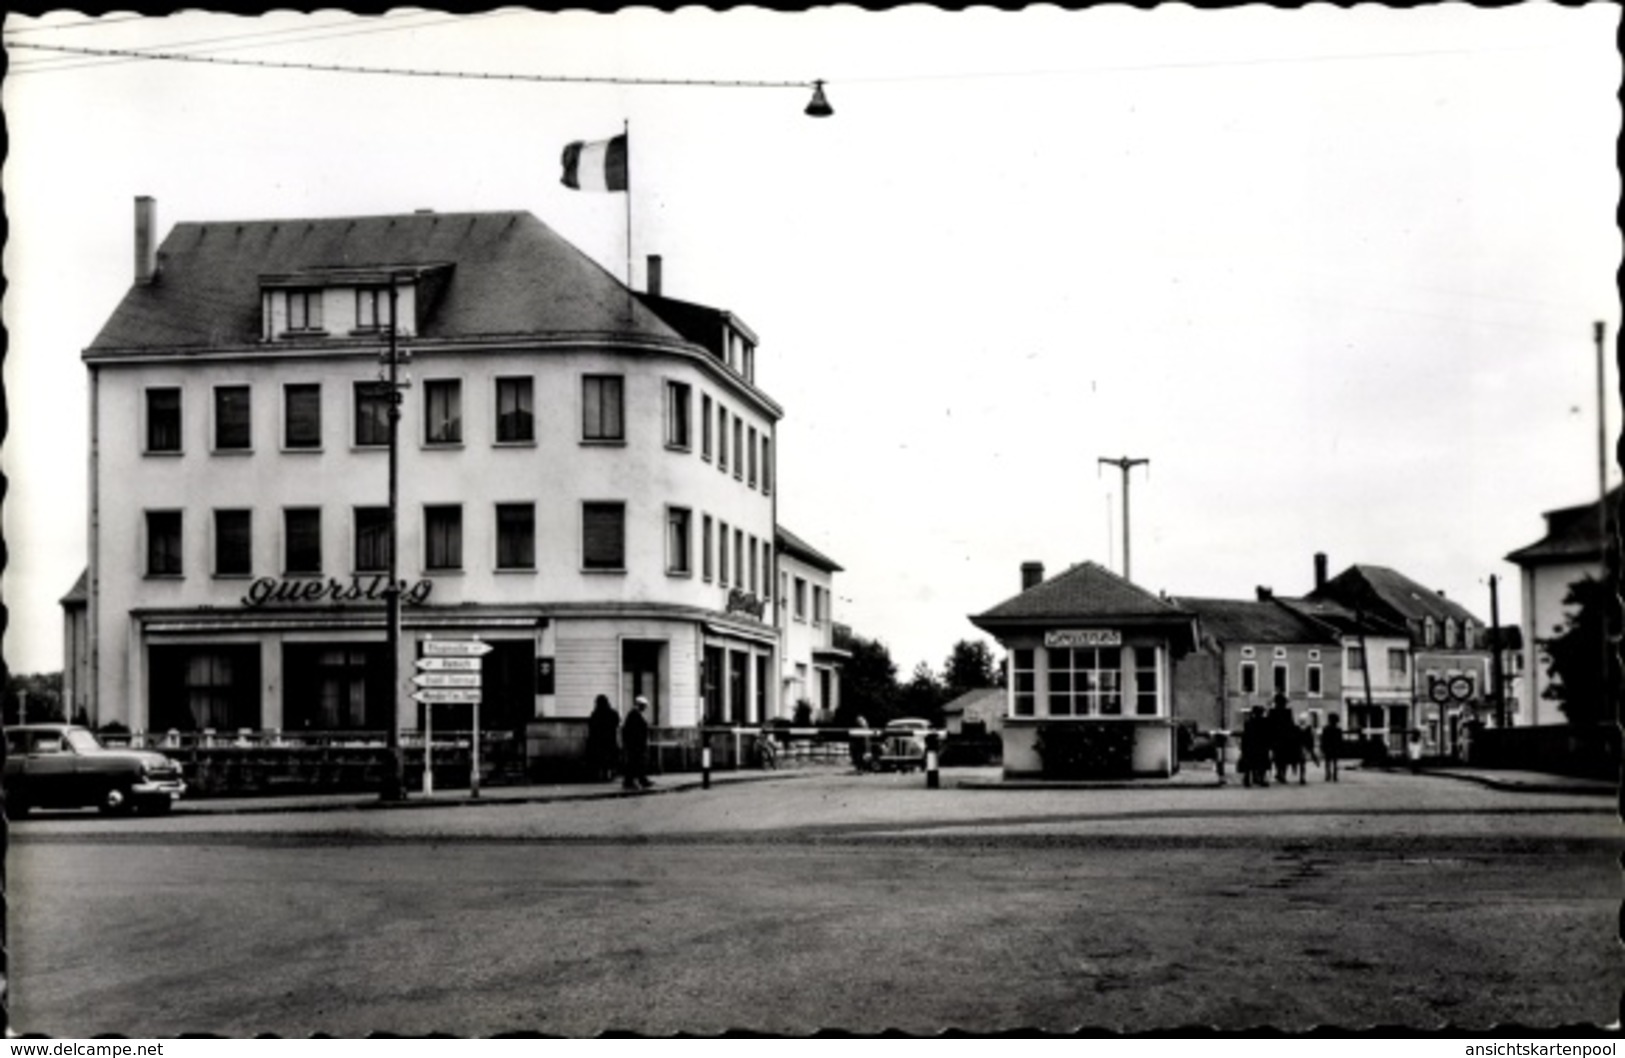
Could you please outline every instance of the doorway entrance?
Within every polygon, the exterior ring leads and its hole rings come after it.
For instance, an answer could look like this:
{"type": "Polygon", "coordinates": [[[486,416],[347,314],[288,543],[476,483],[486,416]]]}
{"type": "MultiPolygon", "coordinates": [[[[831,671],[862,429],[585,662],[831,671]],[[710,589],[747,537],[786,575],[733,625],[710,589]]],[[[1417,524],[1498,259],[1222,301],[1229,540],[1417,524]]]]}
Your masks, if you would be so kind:
{"type": "Polygon", "coordinates": [[[663,712],[660,676],[665,642],[660,640],[622,640],[621,657],[622,680],[621,703],[623,715],[629,713],[637,696],[643,696],[650,704],[645,718],[651,727],[662,726],[663,712]]]}

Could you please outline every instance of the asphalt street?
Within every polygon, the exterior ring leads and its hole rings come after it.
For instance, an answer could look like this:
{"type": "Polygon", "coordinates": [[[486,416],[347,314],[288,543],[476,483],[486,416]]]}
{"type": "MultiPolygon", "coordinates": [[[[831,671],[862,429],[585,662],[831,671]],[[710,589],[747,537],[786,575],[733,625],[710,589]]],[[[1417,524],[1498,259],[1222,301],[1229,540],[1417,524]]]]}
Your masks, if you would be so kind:
{"type": "Polygon", "coordinates": [[[1498,1025],[1602,1025],[1616,1020],[1625,972],[1618,954],[1620,828],[1613,798],[1593,794],[1513,792],[1423,775],[1350,771],[1342,783],[1251,789],[1192,783],[1100,789],[1000,789],[975,772],[945,772],[944,789],[928,790],[918,776],[860,776],[831,768],[632,797],[584,796],[415,806],[412,811],[188,812],[122,821],[62,812],[13,825],[8,856],[11,1027],[45,1035],[309,1034],[712,1033],[738,1028],[777,1033],[1109,1028],[1121,1032],[1203,1025],[1231,1029],[1395,1026],[1473,1030],[1498,1025]]]}

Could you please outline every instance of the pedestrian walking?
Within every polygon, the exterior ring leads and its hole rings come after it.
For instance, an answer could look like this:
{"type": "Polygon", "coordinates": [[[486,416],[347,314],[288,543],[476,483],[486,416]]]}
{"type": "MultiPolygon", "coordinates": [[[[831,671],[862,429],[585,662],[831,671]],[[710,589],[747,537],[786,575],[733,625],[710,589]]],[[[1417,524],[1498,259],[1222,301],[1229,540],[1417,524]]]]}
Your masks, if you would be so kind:
{"type": "Polygon", "coordinates": [[[1419,771],[1423,748],[1422,733],[1419,729],[1413,728],[1408,731],[1405,748],[1405,752],[1409,769],[1414,773],[1419,771]]]}
{"type": "Polygon", "coordinates": [[[1287,780],[1288,773],[1301,758],[1301,748],[1298,731],[1286,695],[1279,692],[1274,696],[1274,704],[1268,715],[1268,728],[1277,781],[1284,784],[1287,780]]]}
{"type": "Polygon", "coordinates": [[[1268,775],[1270,755],[1268,740],[1268,723],[1262,706],[1253,706],[1243,725],[1239,766],[1243,774],[1244,786],[1269,786],[1268,775]]]}
{"type": "Polygon", "coordinates": [[[617,733],[620,726],[620,717],[606,695],[598,695],[588,721],[587,750],[589,768],[595,781],[608,781],[614,777],[616,770],[617,733]]]}
{"type": "Polygon", "coordinates": [[[855,717],[854,727],[859,733],[849,733],[849,752],[854,768],[859,771],[863,771],[867,755],[867,747],[869,739],[867,733],[869,725],[864,715],[860,713],[855,717]]]}
{"type": "Polygon", "coordinates": [[[1310,725],[1309,719],[1305,718],[1299,724],[1295,732],[1298,738],[1298,754],[1294,766],[1300,786],[1307,783],[1306,775],[1308,764],[1311,760],[1317,761],[1314,730],[1310,725]]]}
{"type": "Polygon", "coordinates": [[[1339,777],[1339,762],[1343,746],[1343,735],[1338,715],[1334,713],[1328,717],[1320,736],[1320,745],[1324,777],[1326,781],[1337,782],[1339,777]]]}
{"type": "Polygon", "coordinates": [[[621,737],[623,788],[628,789],[649,788],[652,784],[647,775],[647,764],[649,729],[644,713],[648,703],[642,695],[634,699],[633,708],[621,726],[621,737]]]}

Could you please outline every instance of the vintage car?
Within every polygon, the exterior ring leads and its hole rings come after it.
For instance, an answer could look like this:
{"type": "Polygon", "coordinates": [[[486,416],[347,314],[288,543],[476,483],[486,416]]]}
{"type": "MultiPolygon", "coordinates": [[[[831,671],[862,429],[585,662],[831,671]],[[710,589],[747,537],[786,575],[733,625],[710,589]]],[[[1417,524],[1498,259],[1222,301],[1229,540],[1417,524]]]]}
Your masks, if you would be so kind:
{"type": "Polygon", "coordinates": [[[901,718],[890,721],[882,731],[878,744],[878,752],[874,757],[874,764],[877,770],[889,770],[906,771],[926,768],[927,736],[933,732],[929,722],[923,719],[901,718]]]}
{"type": "Polygon", "coordinates": [[[17,725],[5,729],[6,753],[2,778],[8,815],[17,819],[33,808],[65,808],[96,807],[105,813],[122,814],[139,809],[159,813],[167,811],[187,790],[179,764],[163,754],[150,751],[104,747],[90,730],[76,725],[57,723],[17,725]]]}

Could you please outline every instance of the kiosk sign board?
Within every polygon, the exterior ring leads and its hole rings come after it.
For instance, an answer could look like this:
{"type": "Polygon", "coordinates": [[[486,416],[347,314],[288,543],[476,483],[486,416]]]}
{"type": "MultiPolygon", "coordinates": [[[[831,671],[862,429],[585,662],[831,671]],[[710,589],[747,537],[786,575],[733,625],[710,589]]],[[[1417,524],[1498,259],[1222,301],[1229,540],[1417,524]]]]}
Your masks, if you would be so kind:
{"type": "Polygon", "coordinates": [[[1121,630],[1113,629],[1071,629],[1067,630],[1050,630],[1045,633],[1044,644],[1047,648],[1104,647],[1116,647],[1122,644],[1121,630]]]}

